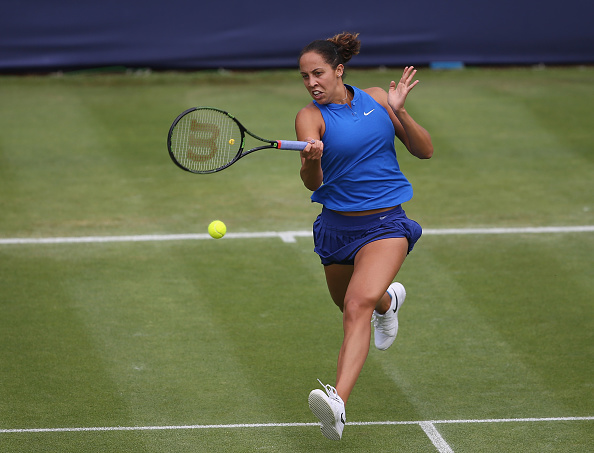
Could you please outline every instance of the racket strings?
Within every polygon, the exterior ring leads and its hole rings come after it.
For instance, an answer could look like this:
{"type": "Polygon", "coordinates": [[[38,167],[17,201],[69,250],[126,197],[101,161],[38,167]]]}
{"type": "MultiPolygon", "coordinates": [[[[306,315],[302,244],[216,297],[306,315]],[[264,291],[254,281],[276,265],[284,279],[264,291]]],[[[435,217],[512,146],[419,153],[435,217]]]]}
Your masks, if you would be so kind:
{"type": "Polygon", "coordinates": [[[171,135],[171,151],[180,164],[191,171],[198,172],[210,172],[229,165],[237,156],[241,148],[242,137],[240,129],[234,120],[225,113],[216,110],[204,109],[198,109],[187,114],[178,121],[171,135]]]}

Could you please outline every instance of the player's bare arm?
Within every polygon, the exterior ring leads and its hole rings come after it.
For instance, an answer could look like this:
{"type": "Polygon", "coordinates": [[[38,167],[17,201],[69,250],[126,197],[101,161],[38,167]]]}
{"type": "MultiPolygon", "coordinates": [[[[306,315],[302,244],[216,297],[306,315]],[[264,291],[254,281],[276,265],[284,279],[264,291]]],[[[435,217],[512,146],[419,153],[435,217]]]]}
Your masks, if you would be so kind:
{"type": "Polygon", "coordinates": [[[321,167],[321,158],[323,154],[323,142],[320,140],[323,134],[323,119],[318,109],[312,103],[307,106],[298,112],[295,122],[297,140],[311,142],[301,153],[301,166],[300,175],[305,187],[310,190],[314,191],[322,185],[323,179],[323,175],[321,167]]]}
{"type": "Polygon", "coordinates": [[[423,159],[429,159],[433,154],[433,147],[430,135],[425,129],[414,120],[404,107],[405,102],[409,92],[418,84],[419,80],[412,81],[416,72],[413,67],[408,67],[403,70],[403,75],[398,83],[392,80],[388,93],[382,88],[376,87],[365,90],[379,103],[386,108],[394,125],[396,135],[413,156],[423,159]]]}

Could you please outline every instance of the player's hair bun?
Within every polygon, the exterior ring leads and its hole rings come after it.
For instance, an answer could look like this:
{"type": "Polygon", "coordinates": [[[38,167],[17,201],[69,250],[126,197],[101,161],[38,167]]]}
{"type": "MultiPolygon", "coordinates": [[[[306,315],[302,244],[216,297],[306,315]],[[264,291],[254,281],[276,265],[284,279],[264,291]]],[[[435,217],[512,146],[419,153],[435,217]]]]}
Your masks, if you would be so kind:
{"type": "Polygon", "coordinates": [[[338,53],[342,60],[341,63],[346,64],[354,56],[358,54],[360,50],[361,44],[360,40],[358,39],[359,33],[344,32],[327,39],[329,41],[336,45],[338,53]]]}

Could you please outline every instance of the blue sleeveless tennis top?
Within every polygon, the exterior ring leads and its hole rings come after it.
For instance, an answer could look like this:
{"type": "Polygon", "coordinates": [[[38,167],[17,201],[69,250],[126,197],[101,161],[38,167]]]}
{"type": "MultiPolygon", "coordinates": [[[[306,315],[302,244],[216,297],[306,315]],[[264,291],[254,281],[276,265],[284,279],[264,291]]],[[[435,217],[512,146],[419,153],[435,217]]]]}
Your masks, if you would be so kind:
{"type": "Polygon", "coordinates": [[[325,132],[322,138],[324,149],[321,163],[323,174],[323,183],[311,196],[312,201],[320,203],[329,209],[339,211],[359,211],[383,208],[399,205],[411,199],[413,195],[412,186],[400,170],[394,146],[395,133],[393,124],[385,108],[375,101],[370,95],[355,87],[346,86],[355,93],[350,108],[348,104],[320,104],[314,102],[321,112],[325,123],[325,132]]]}

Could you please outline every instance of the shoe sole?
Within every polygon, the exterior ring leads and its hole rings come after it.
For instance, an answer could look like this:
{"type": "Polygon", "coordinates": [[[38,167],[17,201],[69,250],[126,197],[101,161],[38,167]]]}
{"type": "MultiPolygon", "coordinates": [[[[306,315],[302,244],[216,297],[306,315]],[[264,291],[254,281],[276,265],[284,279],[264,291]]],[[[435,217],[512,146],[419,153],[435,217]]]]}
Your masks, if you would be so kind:
{"type": "Polygon", "coordinates": [[[397,330],[393,340],[386,346],[378,347],[376,343],[376,348],[383,351],[388,349],[392,345],[396,338],[398,331],[398,313],[403,304],[406,297],[406,291],[403,285],[397,282],[393,282],[389,287],[393,290],[395,295],[397,299],[397,307],[395,315],[396,315],[397,330]]]}
{"type": "Polygon", "coordinates": [[[313,414],[321,421],[321,431],[324,436],[332,440],[341,440],[341,435],[334,426],[336,422],[335,415],[333,410],[327,401],[327,395],[322,391],[317,389],[310,392],[308,400],[310,410],[314,413],[313,414]]]}

